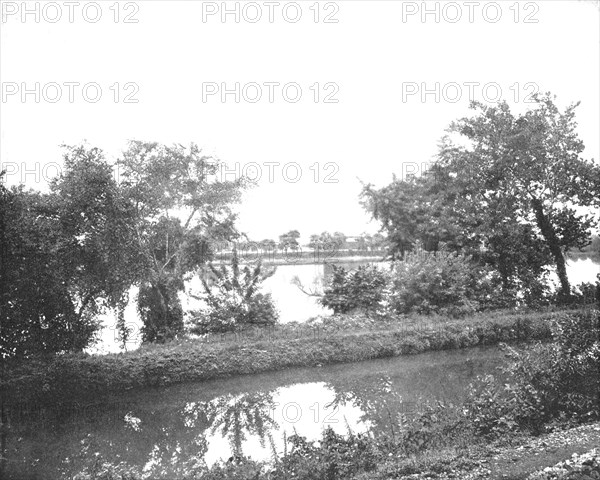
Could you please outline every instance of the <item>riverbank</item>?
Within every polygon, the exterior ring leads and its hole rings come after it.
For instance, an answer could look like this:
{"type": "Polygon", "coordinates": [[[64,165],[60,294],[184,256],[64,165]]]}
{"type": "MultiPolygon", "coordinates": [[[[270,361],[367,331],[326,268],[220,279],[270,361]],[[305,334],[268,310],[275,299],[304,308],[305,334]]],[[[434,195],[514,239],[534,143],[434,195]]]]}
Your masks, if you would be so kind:
{"type": "Polygon", "coordinates": [[[375,320],[354,316],[326,320],[320,325],[312,325],[312,335],[294,335],[294,326],[279,326],[280,335],[264,336],[241,336],[228,342],[208,343],[199,339],[145,346],[135,351],[101,356],[83,355],[63,355],[48,361],[35,359],[8,366],[2,386],[5,404],[9,409],[36,405],[65,404],[112,395],[136,389],[207,380],[230,376],[272,371],[294,367],[319,366],[327,364],[352,362],[439,350],[465,348],[474,346],[549,339],[551,323],[562,315],[579,315],[577,310],[517,313],[498,312],[454,320],[416,318],[399,320],[375,320]],[[335,324],[338,328],[330,328],[330,324],[335,324]]]}

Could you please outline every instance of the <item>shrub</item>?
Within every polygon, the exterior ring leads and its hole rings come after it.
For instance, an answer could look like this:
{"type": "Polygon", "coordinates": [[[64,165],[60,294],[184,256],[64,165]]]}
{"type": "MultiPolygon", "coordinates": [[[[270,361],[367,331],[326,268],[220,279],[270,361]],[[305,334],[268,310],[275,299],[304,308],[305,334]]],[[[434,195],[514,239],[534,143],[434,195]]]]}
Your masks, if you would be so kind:
{"type": "Polygon", "coordinates": [[[288,441],[291,445],[291,450],[283,457],[270,476],[273,480],[287,480],[291,478],[296,478],[306,480],[328,480],[353,478],[358,472],[373,471],[382,460],[382,456],[375,442],[367,435],[350,433],[346,436],[336,434],[330,427],[323,431],[322,438],[318,446],[297,435],[289,436],[288,441]]]}
{"type": "Polygon", "coordinates": [[[401,415],[401,432],[398,441],[399,449],[406,455],[412,455],[430,449],[443,447],[466,439],[467,426],[461,411],[455,405],[438,402],[434,404],[427,404],[410,420],[401,415]]]}
{"type": "Polygon", "coordinates": [[[372,310],[379,308],[384,299],[385,291],[388,281],[388,276],[386,272],[377,268],[376,266],[359,266],[355,271],[347,271],[342,267],[333,265],[333,276],[320,301],[323,306],[330,308],[336,313],[347,313],[357,309],[372,310]]]}
{"type": "Polygon", "coordinates": [[[495,306],[498,302],[496,277],[489,268],[481,266],[473,262],[471,257],[443,249],[437,252],[426,252],[421,250],[407,253],[403,261],[394,262],[392,269],[392,291],[390,301],[392,308],[398,313],[408,313],[413,312],[425,314],[436,313],[457,316],[469,314],[487,307],[495,306]]]}
{"type": "Polygon", "coordinates": [[[564,313],[558,317],[553,327],[553,343],[544,345],[538,344],[530,349],[519,351],[506,347],[510,362],[503,371],[512,382],[503,386],[495,385],[490,378],[483,379],[470,393],[467,410],[468,417],[480,434],[498,434],[505,430],[517,427],[527,429],[537,434],[544,430],[546,424],[557,418],[584,419],[594,419],[600,416],[598,401],[600,390],[600,331],[597,310],[584,310],[574,313],[564,313]]]}
{"type": "Polygon", "coordinates": [[[274,325],[278,319],[278,314],[270,294],[263,294],[258,291],[262,282],[274,274],[275,268],[264,271],[260,259],[253,269],[247,265],[240,269],[237,251],[234,247],[230,269],[223,264],[219,270],[209,263],[211,277],[202,277],[202,283],[204,291],[204,296],[191,295],[195,298],[203,301],[207,304],[204,309],[193,313],[191,332],[198,334],[234,331],[240,326],[253,325],[274,325]]]}

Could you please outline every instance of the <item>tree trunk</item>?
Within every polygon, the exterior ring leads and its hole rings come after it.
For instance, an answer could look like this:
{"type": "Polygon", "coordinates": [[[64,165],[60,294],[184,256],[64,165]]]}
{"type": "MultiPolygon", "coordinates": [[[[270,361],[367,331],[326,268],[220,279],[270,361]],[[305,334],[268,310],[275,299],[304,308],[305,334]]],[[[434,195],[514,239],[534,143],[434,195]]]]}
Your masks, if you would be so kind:
{"type": "Polygon", "coordinates": [[[560,247],[558,239],[554,228],[544,212],[542,202],[538,199],[532,199],[532,205],[535,212],[537,223],[548,246],[556,264],[557,272],[561,286],[560,295],[566,300],[570,295],[570,286],[566,270],[566,266],[564,256],[560,247]]]}

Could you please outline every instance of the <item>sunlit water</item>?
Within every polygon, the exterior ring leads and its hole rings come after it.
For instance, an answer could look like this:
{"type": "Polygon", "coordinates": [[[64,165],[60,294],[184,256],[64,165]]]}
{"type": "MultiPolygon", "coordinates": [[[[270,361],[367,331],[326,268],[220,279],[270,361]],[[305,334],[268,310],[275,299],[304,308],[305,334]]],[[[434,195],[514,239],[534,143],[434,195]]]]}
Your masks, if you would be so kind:
{"type": "MultiPolygon", "coordinates": [[[[294,321],[302,322],[319,315],[330,315],[332,311],[320,305],[315,296],[306,295],[292,282],[296,276],[306,292],[310,293],[322,291],[323,281],[330,275],[332,270],[331,265],[321,263],[309,265],[286,265],[278,266],[275,274],[264,282],[264,293],[271,293],[280,314],[280,322],[285,323],[294,321]]],[[[588,258],[567,261],[567,272],[572,285],[588,282],[594,283],[597,275],[600,271],[600,263],[588,258]]],[[[102,318],[103,322],[103,328],[100,333],[100,340],[94,348],[90,349],[91,353],[121,352],[120,344],[117,340],[115,331],[116,321],[112,315],[107,315],[102,318]]],[[[125,312],[126,323],[131,327],[133,333],[130,341],[127,346],[129,350],[138,348],[141,338],[140,332],[141,322],[137,314],[135,304],[136,289],[131,289],[130,300],[125,312]]],[[[199,303],[183,292],[180,296],[184,310],[188,311],[198,308],[199,303]]],[[[186,291],[200,292],[202,287],[198,279],[187,284],[186,291]]],[[[558,278],[553,271],[550,275],[550,280],[553,284],[558,285],[558,278]]],[[[359,263],[342,264],[346,268],[356,268],[359,263]]]]}
{"type": "Polygon", "coordinates": [[[52,412],[46,412],[45,417],[35,419],[31,416],[11,424],[7,439],[8,462],[5,478],[19,480],[54,480],[81,470],[83,458],[88,459],[98,454],[106,461],[144,467],[146,472],[171,478],[198,464],[210,465],[220,459],[226,460],[234,454],[241,454],[267,462],[284,451],[284,437],[297,433],[311,440],[319,440],[323,429],[330,425],[337,433],[346,434],[349,428],[354,432],[391,433],[390,425],[396,424],[400,414],[410,415],[421,409],[426,401],[462,402],[475,376],[495,372],[505,358],[497,348],[475,348],[461,351],[438,352],[380,360],[310,369],[299,369],[146,390],[119,396],[114,404],[91,405],[77,414],[64,412],[58,417],[52,412]]]}

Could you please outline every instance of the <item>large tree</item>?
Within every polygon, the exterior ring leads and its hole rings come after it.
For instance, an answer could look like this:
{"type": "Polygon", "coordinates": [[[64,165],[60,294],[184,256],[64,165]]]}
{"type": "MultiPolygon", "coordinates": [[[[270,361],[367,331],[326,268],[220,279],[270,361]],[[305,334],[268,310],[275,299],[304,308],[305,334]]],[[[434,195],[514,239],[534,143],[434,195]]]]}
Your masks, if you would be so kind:
{"type": "Polygon", "coordinates": [[[56,215],[56,210],[49,196],[26,191],[22,188],[5,189],[2,185],[2,203],[0,207],[3,219],[2,238],[3,259],[1,272],[2,294],[0,309],[0,355],[4,358],[22,358],[40,354],[52,354],[57,352],[81,350],[88,345],[97,327],[93,320],[93,307],[82,303],[75,292],[79,290],[76,279],[71,275],[75,273],[65,262],[66,258],[61,251],[62,238],[56,215]]]}
{"type": "Polygon", "coordinates": [[[533,228],[552,256],[560,282],[560,292],[563,297],[570,297],[570,286],[566,271],[564,254],[574,248],[582,248],[590,242],[590,232],[597,222],[592,213],[600,208],[600,165],[582,157],[584,146],[576,131],[575,111],[578,104],[573,104],[560,111],[550,93],[534,97],[535,107],[522,114],[514,114],[505,101],[493,107],[474,102],[471,107],[478,113],[473,116],[459,120],[450,127],[450,134],[458,134],[467,141],[465,146],[448,140],[440,152],[440,166],[455,175],[462,195],[468,192],[474,202],[498,202],[512,205],[521,224],[533,228]]]}
{"type": "Polygon", "coordinates": [[[183,288],[184,277],[211,256],[209,244],[214,239],[231,239],[235,234],[230,204],[239,199],[242,180],[220,183],[216,178],[220,162],[202,155],[194,144],[189,149],[179,146],[167,147],[153,143],[132,142],[118,164],[121,177],[117,181],[114,166],[108,162],[100,149],[84,145],[65,147],[62,173],[50,183],[50,192],[43,193],[1,186],[1,257],[0,352],[3,357],[8,357],[81,350],[90,345],[99,326],[97,315],[106,307],[116,308],[122,328],[120,333],[126,334],[123,312],[131,285],[140,285],[138,306],[144,322],[143,334],[146,341],[165,340],[183,329],[183,312],[177,295],[183,288]]]}
{"type": "Polygon", "coordinates": [[[116,180],[113,166],[106,159],[102,150],[87,145],[65,146],[64,162],[61,174],[51,182],[50,187],[55,202],[57,218],[60,224],[63,241],[61,247],[65,253],[65,262],[74,272],[74,279],[79,289],[77,295],[83,307],[96,303],[99,299],[122,313],[127,299],[127,293],[132,285],[138,281],[142,271],[142,257],[135,243],[135,208],[123,194],[116,180]]]}
{"type": "Polygon", "coordinates": [[[167,146],[156,143],[132,141],[118,162],[122,192],[135,209],[135,232],[137,247],[144,258],[144,271],[138,297],[138,309],[144,323],[142,332],[144,341],[163,341],[173,337],[183,330],[183,313],[178,294],[183,290],[185,275],[193,272],[209,258],[211,241],[229,241],[237,238],[234,222],[235,216],[231,208],[232,204],[240,200],[241,192],[245,182],[240,178],[233,181],[219,181],[217,173],[222,165],[218,160],[201,152],[197,145],[193,144],[186,148],[180,145],[167,146]]]}
{"type": "Polygon", "coordinates": [[[456,175],[436,165],[427,175],[403,180],[394,179],[392,183],[378,190],[367,185],[363,191],[363,204],[382,224],[383,229],[388,232],[388,241],[392,258],[404,258],[405,253],[414,249],[418,241],[426,251],[437,251],[441,244],[452,251],[471,255],[477,261],[493,266],[500,275],[505,293],[515,296],[517,289],[531,290],[531,296],[539,293],[540,284],[538,280],[549,260],[548,252],[529,226],[520,223],[514,205],[493,196],[483,199],[476,198],[465,186],[457,182],[456,175]]]}
{"type": "Polygon", "coordinates": [[[82,350],[93,341],[95,331],[100,327],[95,317],[104,307],[117,305],[134,278],[134,258],[129,256],[127,246],[132,238],[130,229],[131,211],[119,196],[110,165],[105,160],[100,150],[83,146],[65,148],[63,172],[51,182],[49,193],[27,191],[22,187],[9,190],[2,186],[3,245],[2,280],[3,285],[1,347],[3,356],[25,357],[30,355],[82,350]]]}
{"type": "Polygon", "coordinates": [[[300,234],[298,230],[290,230],[290,231],[279,236],[279,247],[283,250],[288,249],[294,249],[298,248],[299,244],[298,239],[300,238],[300,234]]]}
{"type": "Polygon", "coordinates": [[[533,297],[542,288],[539,280],[546,264],[555,263],[560,280],[562,296],[568,296],[570,288],[566,274],[564,254],[569,248],[579,248],[589,243],[589,230],[596,223],[589,209],[600,207],[599,166],[580,157],[583,147],[575,132],[574,104],[561,113],[550,96],[536,97],[536,107],[521,115],[513,115],[505,102],[492,107],[474,103],[475,115],[453,123],[440,146],[438,158],[431,170],[421,177],[395,181],[379,190],[367,184],[363,191],[363,203],[388,233],[393,255],[400,257],[419,240],[429,250],[436,250],[441,241],[452,250],[465,252],[495,267],[501,275],[505,290],[512,291],[529,286],[533,297]]]}

